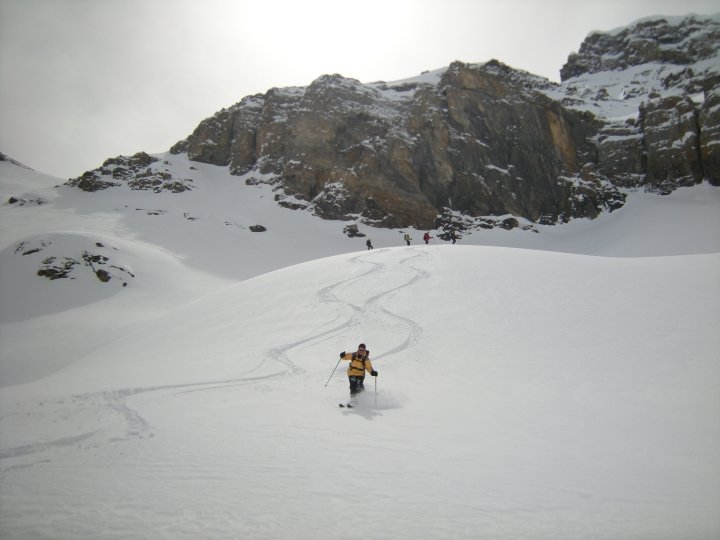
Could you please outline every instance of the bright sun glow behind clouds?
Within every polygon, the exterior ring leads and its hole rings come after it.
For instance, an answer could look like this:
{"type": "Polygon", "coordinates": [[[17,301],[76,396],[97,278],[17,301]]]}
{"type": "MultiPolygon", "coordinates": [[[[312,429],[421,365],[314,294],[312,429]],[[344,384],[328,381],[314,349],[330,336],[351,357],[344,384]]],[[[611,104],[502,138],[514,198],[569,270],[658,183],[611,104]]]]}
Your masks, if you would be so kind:
{"type": "Polygon", "coordinates": [[[567,58],[592,30],[610,30],[650,15],[710,14],[720,10],[715,0],[545,0],[159,0],[0,0],[0,151],[38,170],[63,177],[77,176],[99,165],[108,157],[140,151],[161,152],[189,134],[201,120],[251,94],[263,93],[273,87],[306,86],[323,74],[337,73],[363,82],[400,80],[449,65],[454,60],[475,63],[494,59],[556,81],[567,58]]]}
{"type": "Polygon", "coordinates": [[[217,23],[218,38],[224,46],[240,51],[244,59],[248,53],[261,58],[263,65],[258,68],[284,81],[284,85],[304,85],[323,74],[336,72],[354,78],[377,78],[387,71],[386,65],[398,58],[410,58],[417,55],[413,33],[418,26],[419,12],[414,6],[418,2],[369,0],[362,2],[349,2],[322,0],[310,2],[285,2],[275,1],[243,4],[223,3],[223,20],[217,23]]]}

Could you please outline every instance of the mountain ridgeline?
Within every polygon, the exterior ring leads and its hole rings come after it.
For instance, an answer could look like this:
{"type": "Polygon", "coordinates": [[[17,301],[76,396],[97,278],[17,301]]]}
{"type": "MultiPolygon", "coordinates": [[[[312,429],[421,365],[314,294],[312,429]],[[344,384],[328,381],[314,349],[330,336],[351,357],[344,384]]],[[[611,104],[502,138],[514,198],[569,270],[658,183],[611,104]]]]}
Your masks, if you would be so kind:
{"type": "MultiPolygon", "coordinates": [[[[186,153],[191,160],[227,167],[247,183],[272,183],[278,204],[295,209],[305,209],[325,219],[354,219],[378,227],[457,228],[517,227],[521,221],[551,224],[578,218],[593,218],[623,206],[628,187],[665,193],[706,180],[720,186],[720,16],[687,18],[651,18],[614,32],[590,34],[561,70],[562,82],[556,83],[492,60],[483,64],[452,63],[449,67],[395,83],[365,83],[338,75],[323,75],[306,87],[274,88],[263,94],[250,96],[202,121],[190,136],[174,145],[170,153],[186,153]]],[[[103,166],[69,182],[88,192],[112,187],[124,182],[181,192],[188,184],[184,179],[156,178],[146,166],[148,155],[109,159],[103,166]]]]}

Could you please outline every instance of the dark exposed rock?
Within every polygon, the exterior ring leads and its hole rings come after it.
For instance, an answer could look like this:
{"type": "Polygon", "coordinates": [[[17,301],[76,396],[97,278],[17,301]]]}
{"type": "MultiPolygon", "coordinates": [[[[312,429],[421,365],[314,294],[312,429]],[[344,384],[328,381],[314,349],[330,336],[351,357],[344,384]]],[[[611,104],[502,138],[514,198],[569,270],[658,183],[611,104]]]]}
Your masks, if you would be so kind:
{"type": "Polygon", "coordinates": [[[705,93],[705,99],[699,112],[698,121],[700,132],[699,143],[700,159],[705,176],[712,185],[720,186],[720,83],[705,93]]]}
{"type": "Polygon", "coordinates": [[[32,199],[28,199],[13,197],[8,198],[8,204],[20,206],[20,207],[25,206],[40,206],[48,202],[44,199],[39,197],[32,199]]]}
{"type": "Polygon", "coordinates": [[[509,230],[513,228],[518,228],[529,231],[538,232],[534,225],[527,223],[521,223],[517,218],[499,218],[479,217],[473,218],[466,215],[459,214],[447,208],[446,207],[433,223],[433,228],[442,232],[437,236],[446,241],[451,241],[451,231],[460,233],[464,231],[498,229],[504,229],[509,230]]]}
{"type": "MultiPolygon", "coordinates": [[[[720,77],[717,67],[720,56],[720,23],[716,19],[691,16],[681,20],[658,18],[643,21],[619,31],[591,34],[583,43],[578,54],[572,54],[561,72],[562,79],[568,82],[568,88],[573,88],[572,78],[598,72],[626,70],[634,66],[647,66],[642,73],[646,78],[644,83],[636,67],[634,72],[641,78],[631,80],[622,91],[624,100],[642,98],[643,102],[639,104],[637,122],[631,120],[624,124],[611,120],[607,121],[597,135],[598,147],[597,171],[618,186],[642,188],[664,194],[669,193],[678,187],[697,184],[705,179],[715,185],[720,185],[720,102],[718,96],[720,77]],[[649,92],[644,86],[653,79],[660,80],[660,86],[649,92]]],[[[584,79],[578,84],[586,84],[589,79],[584,79]]]]}
{"type": "Polygon", "coordinates": [[[607,178],[612,178],[614,184],[624,187],[637,187],[645,183],[645,165],[646,161],[645,146],[641,130],[634,126],[610,124],[600,130],[597,140],[598,157],[596,167],[588,166],[607,178]]]}
{"type": "Polygon", "coordinates": [[[666,18],[659,18],[642,21],[616,32],[605,33],[599,32],[590,34],[583,42],[578,53],[571,54],[560,72],[563,81],[583,74],[622,70],[632,66],[650,63],[662,63],[680,65],[690,64],[713,57],[717,52],[717,45],[720,40],[720,25],[710,19],[691,16],[685,19],[682,24],[671,24],[666,18]]]}
{"type": "Polygon", "coordinates": [[[668,193],[677,187],[693,185],[701,181],[703,177],[699,148],[700,137],[697,111],[692,101],[686,96],[673,96],[647,101],[641,109],[641,119],[647,159],[646,166],[646,183],[648,187],[663,193],[668,193]]]}
{"type": "Polygon", "coordinates": [[[87,192],[95,192],[113,187],[119,186],[119,183],[103,179],[102,175],[98,175],[96,171],[88,171],[78,178],[69,180],[66,184],[72,187],[76,187],[87,192]]]}
{"type": "Polygon", "coordinates": [[[350,238],[361,237],[365,237],[366,235],[362,233],[359,232],[358,225],[355,224],[344,226],[343,233],[350,238]]]}
{"type": "Polygon", "coordinates": [[[102,283],[106,283],[115,278],[125,287],[130,278],[136,277],[130,270],[117,264],[112,264],[111,258],[95,250],[106,248],[101,242],[94,242],[94,248],[83,250],[77,257],[75,249],[69,246],[57,245],[55,240],[43,239],[35,239],[27,242],[20,242],[15,249],[16,254],[33,257],[40,254],[39,268],[36,273],[39,277],[44,277],[52,281],[60,279],[77,279],[82,277],[83,273],[82,269],[89,269],[102,283]],[[56,254],[61,253],[66,250],[66,254],[60,255],[56,254]]]}
{"type": "Polygon", "coordinates": [[[291,210],[303,210],[307,209],[309,205],[307,204],[296,202],[292,202],[285,200],[279,200],[278,205],[291,210]]]}
{"type": "Polygon", "coordinates": [[[95,271],[96,275],[101,282],[106,283],[110,281],[111,277],[109,273],[104,269],[99,269],[95,271]]]}
{"type": "Polygon", "coordinates": [[[248,228],[253,232],[263,232],[267,231],[267,228],[261,225],[253,225],[248,228]]]}
{"type": "MultiPolygon", "coordinates": [[[[556,201],[569,197],[574,188],[563,179],[578,174],[582,165],[593,158],[596,151],[591,139],[601,124],[591,115],[566,109],[534,90],[550,84],[494,61],[483,65],[452,64],[437,85],[415,83],[397,87],[367,85],[336,75],[321,77],[305,89],[273,89],[264,96],[253,96],[203,122],[188,139],[177,144],[172,151],[187,151],[190,158],[230,167],[237,174],[256,168],[264,175],[271,174],[285,194],[312,203],[314,212],[322,218],[351,219],[358,215],[367,223],[391,227],[414,225],[425,228],[431,226],[443,205],[475,216],[513,214],[529,219],[554,221],[587,215],[581,206],[566,203],[559,209],[556,201]],[[242,150],[234,152],[232,141],[243,141],[242,150]],[[255,141],[252,152],[246,142],[255,141]]],[[[605,193],[591,194],[589,187],[585,196],[593,200],[592,209],[604,206],[605,193]]],[[[251,176],[245,182],[259,182],[251,176]]]]}
{"type": "Polygon", "coordinates": [[[174,193],[181,193],[192,189],[192,179],[175,179],[167,169],[163,169],[156,165],[159,159],[144,152],[140,152],[132,156],[120,156],[108,159],[104,162],[101,168],[85,172],[81,177],[69,180],[66,185],[78,188],[88,192],[94,192],[124,185],[133,190],[152,191],[156,193],[167,191],[174,193]]]}
{"type": "Polygon", "coordinates": [[[48,257],[42,261],[42,267],[37,271],[37,275],[52,280],[67,278],[72,278],[71,275],[73,267],[80,264],[76,259],[65,257],[59,259],[56,257],[48,257]]]}

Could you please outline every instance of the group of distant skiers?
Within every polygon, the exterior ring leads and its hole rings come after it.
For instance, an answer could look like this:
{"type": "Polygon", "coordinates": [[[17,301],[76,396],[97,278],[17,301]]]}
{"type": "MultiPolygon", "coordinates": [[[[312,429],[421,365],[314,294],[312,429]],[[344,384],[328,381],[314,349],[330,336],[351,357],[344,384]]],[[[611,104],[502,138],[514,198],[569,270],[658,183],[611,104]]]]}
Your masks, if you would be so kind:
{"type": "MultiPolygon", "coordinates": [[[[460,237],[454,229],[451,229],[448,233],[453,245],[460,237]]],[[[428,245],[430,240],[435,237],[430,235],[429,231],[426,231],[423,236],[423,239],[426,245],[428,245]]],[[[409,247],[412,242],[412,238],[409,233],[404,233],[403,239],[409,247]]],[[[374,248],[371,239],[368,238],[366,242],[367,249],[370,250],[374,248]]]]}

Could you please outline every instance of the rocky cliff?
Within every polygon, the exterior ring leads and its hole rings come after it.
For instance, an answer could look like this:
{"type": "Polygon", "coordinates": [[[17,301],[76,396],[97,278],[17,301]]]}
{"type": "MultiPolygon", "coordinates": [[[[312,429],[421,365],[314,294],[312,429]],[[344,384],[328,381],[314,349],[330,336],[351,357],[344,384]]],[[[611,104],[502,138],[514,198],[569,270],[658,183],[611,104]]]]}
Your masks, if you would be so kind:
{"type": "Polygon", "coordinates": [[[630,107],[615,107],[621,112],[620,117],[607,112],[598,114],[605,122],[597,137],[598,169],[616,185],[639,186],[666,194],[679,186],[692,185],[706,179],[714,185],[720,185],[720,139],[717,134],[720,129],[719,95],[720,85],[720,16],[700,18],[691,16],[684,18],[651,18],[609,33],[594,33],[587,37],[578,53],[572,53],[560,73],[568,96],[587,84],[596,85],[595,101],[623,101],[630,107]]]}
{"type": "MultiPolygon", "coordinates": [[[[192,134],[172,147],[172,153],[187,153],[191,160],[225,166],[248,183],[266,182],[275,186],[277,203],[294,208],[305,208],[324,218],[357,219],[386,228],[413,225],[419,228],[454,226],[510,227],[519,224],[512,216],[538,223],[555,223],[611,211],[623,205],[626,188],[641,188],[664,193],[706,180],[720,186],[720,17],[679,19],[651,19],[614,32],[591,34],[563,68],[561,85],[494,61],[481,64],[454,63],[447,68],[399,83],[364,83],[337,75],[322,76],[307,87],[273,89],[262,95],[251,96],[201,122],[192,134]]],[[[124,178],[132,168],[104,168],[74,180],[76,186],[103,186],[124,178]]],[[[152,179],[159,185],[178,186],[172,179],[152,179]]]]}

